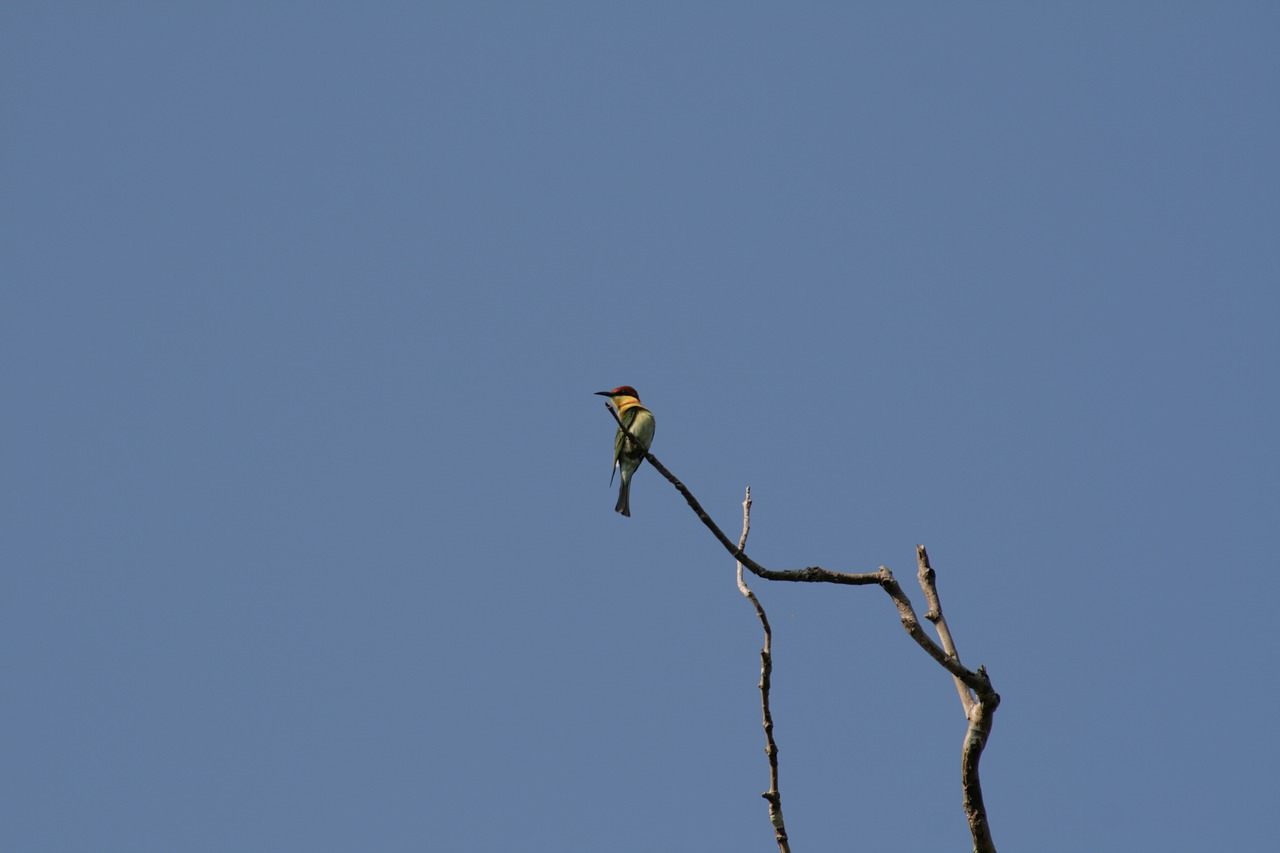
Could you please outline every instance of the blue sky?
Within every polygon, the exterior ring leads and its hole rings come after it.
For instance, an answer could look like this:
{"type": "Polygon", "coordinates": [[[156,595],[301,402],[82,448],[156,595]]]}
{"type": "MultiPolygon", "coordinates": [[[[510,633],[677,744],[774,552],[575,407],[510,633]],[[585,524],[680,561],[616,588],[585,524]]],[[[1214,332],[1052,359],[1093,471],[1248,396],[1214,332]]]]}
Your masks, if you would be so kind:
{"type": "MultiPolygon", "coordinates": [[[[992,825],[1001,850],[1268,850],[1280,741],[1275,732],[1276,477],[1280,175],[1280,15],[1271,4],[400,3],[10,3],[0,17],[3,478],[3,849],[19,851],[770,851],[757,691],[759,630],[727,558],[674,491],[646,466],[635,476],[632,519],[615,516],[608,479],[613,423],[592,392],[631,383],[657,416],[655,451],[728,531],[739,529],[743,487],[754,489],[752,556],[771,568],[893,569],[914,596],[914,545],[927,544],[964,662],[986,665],[1003,699],[982,768],[992,825]]],[[[949,678],[908,640],[879,590],[755,584],[775,626],[775,707],[784,807],[796,849],[967,850],[958,779],[963,718],[949,678]]]]}

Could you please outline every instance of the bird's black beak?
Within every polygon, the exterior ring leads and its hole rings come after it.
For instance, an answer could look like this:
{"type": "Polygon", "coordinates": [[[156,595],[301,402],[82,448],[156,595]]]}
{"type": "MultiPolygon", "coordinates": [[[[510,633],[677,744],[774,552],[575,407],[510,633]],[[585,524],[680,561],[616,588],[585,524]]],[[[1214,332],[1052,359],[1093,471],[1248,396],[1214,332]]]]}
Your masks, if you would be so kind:
{"type": "Polygon", "coordinates": [[[611,391],[601,391],[599,392],[594,392],[595,395],[599,395],[609,397],[613,396],[611,391]]]}

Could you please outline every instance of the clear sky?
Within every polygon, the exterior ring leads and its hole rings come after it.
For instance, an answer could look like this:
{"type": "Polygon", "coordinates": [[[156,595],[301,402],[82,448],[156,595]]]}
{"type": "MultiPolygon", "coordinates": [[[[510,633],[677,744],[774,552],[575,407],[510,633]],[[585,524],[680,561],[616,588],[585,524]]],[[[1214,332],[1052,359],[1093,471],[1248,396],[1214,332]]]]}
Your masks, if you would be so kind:
{"type": "MultiPolygon", "coordinates": [[[[733,563],[649,465],[635,476],[632,519],[616,516],[608,477],[614,424],[593,392],[631,383],[657,416],[655,452],[733,532],[748,483],[755,497],[751,555],[771,568],[893,569],[914,597],[914,545],[927,544],[964,662],[986,665],[1003,699],[982,769],[996,842],[1010,852],[1271,850],[1280,749],[1276,726],[1277,369],[1280,365],[1280,13],[1273,3],[8,3],[0,14],[0,368],[3,372],[3,563],[0,602],[1,848],[10,851],[769,851],[755,615],[734,588],[733,563]]],[[[964,721],[950,679],[909,640],[879,590],[755,584],[775,626],[775,709],[786,814],[796,850],[967,850],[958,776],[964,721]]]]}

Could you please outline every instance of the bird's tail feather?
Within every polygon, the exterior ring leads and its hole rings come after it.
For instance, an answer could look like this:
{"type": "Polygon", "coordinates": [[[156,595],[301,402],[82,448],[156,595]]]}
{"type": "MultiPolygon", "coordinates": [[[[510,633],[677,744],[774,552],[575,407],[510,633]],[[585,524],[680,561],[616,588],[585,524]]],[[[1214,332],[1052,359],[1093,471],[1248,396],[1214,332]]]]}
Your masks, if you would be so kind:
{"type": "Polygon", "coordinates": [[[626,517],[630,517],[629,498],[629,489],[630,483],[629,479],[624,478],[619,489],[619,495],[617,503],[614,510],[626,517]]]}

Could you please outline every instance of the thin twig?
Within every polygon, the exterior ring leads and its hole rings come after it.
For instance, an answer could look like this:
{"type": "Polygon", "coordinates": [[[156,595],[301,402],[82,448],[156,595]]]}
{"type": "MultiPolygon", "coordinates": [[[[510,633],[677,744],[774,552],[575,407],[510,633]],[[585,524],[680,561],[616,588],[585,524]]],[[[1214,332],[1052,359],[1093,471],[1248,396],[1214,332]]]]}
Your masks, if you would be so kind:
{"type": "MultiPolygon", "coordinates": [[[[758,686],[761,693],[763,725],[766,736],[766,750],[770,771],[770,789],[761,795],[769,802],[769,815],[780,853],[790,853],[789,841],[783,818],[779,785],[778,760],[778,750],[773,734],[774,727],[770,706],[771,676],[772,669],[771,650],[771,628],[765,612],[758,599],[745,582],[742,563],[739,559],[736,563],[737,584],[740,591],[752,604],[763,628],[764,641],[761,653],[761,679],[758,686]]],[[[738,545],[739,551],[744,547],[750,530],[750,514],[751,502],[750,489],[748,485],[743,505],[743,529],[738,545]]]]}
{"type": "MultiPolygon", "coordinates": [[[[735,545],[714,522],[687,488],[646,448],[644,458],[681,493],[700,520],[732,555],[754,574],[765,579],[799,582],[821,582],[854,585],[870,585],[882,583],[881,573],[847,574],[816,567],[787,571],[774,571],[766,569],[746,555],[742,548],[735,545]]],[[[617,413],[610,404],[606,403],[606,407],[612,415],[620,429],[639,446],[640,443],[620,419],[617,413]]]]}
{"type": "MultiPolygon", "coordinates": [[[[959,663],[959,656],[941,608],[936,587],[936,574],[930,565],[926,549],[923,545],[917,545],[918,579],[929,607],[924,617],[934,624],[944,651],[959,663]]],[[[972,690],[959,678],[955,678],[955,683],[966,719],[970,719],[975,700],[972,690]]]]}

